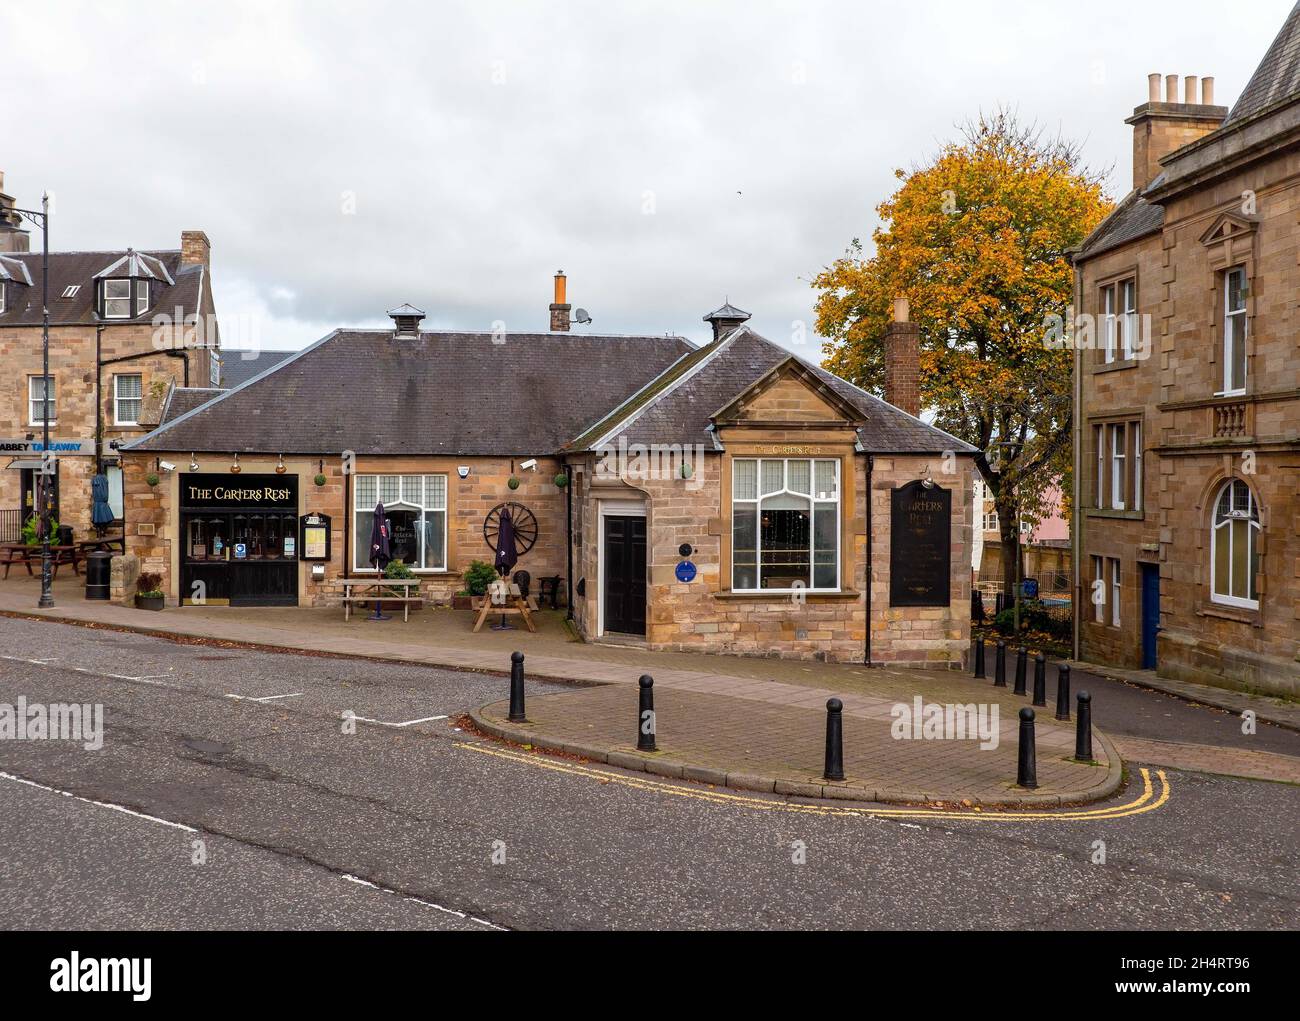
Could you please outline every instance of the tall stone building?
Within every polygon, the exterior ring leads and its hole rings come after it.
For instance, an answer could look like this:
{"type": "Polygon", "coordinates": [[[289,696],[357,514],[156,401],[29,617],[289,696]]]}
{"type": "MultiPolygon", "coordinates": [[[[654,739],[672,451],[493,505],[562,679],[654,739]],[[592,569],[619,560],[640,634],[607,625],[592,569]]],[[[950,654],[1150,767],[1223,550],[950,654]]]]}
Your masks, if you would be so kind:
{"type": "Polygon", "coordinates": [[[1178,76],[1149,76],[1149,98],[1126,122],[1133,127],[1133,190],[1076,252],[1076,495],[1077,642],[1082,659],[1234,688],[1300,694],[1300,206],[1300,6],[1296,7],[1232,109],[1214,104],[1213,79],[1186,78],[1180,95],[1178,76]]]}
{"type": "Polygon", "coordinates": [[[42,252],[32,250],[32,241],[0,174],[0,541],[14,541],[38,507],[47,417],[54,473],[45,489],[55,520],[73,528],[74,539],[85,539],[91,528],[91,479],[100,471],[109,478],[110,503],[119,519],[123,513],[119,445],[142,435],[159,422],[163,405],[172,388],[214,386],[219,374],[219,346],[211,288],[209,240],[202,231],[183,231],[178,250],[55,251],[49,254],[49,376],[43,373],[42,314],[42,252]]]}

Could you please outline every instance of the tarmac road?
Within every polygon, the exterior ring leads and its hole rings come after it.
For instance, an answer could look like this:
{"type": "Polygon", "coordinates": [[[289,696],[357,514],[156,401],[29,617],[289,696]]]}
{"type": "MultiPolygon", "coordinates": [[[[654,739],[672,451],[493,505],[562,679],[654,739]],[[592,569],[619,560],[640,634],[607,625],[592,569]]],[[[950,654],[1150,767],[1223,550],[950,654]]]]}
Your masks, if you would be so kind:
{"type": "MultiPolygon", "coordinates": [[[[1141,774],[1111,803],[1067,818],[966,819],[739,794],[510,750],[456,730],[454,716],[505,693],[503,677],[370,662],[179,644],[147,636],[4,618],[0,702],[103,704],[104,747],[90,752],[74,741],[0,741],[0,924],[8,928],[651,928],[1296,928],[1300,920],[1300,881],[1295,867],[1300,791],[1291,786],[1168,771],[1166,787],[1154,769],[1145,801],[1141,774]],[[195,841],[203,841],[204,863],[195,865],[195,841]]],[[[1145,706],[1155,727],[1170,726],[1166,713],[1207,713],[1187,728],[1221,726],[1209,711],[1148,693],[1145,706]]],[[[1295,752],[1297,735],[1269,733],[1272,750],[1295,752]]]]}

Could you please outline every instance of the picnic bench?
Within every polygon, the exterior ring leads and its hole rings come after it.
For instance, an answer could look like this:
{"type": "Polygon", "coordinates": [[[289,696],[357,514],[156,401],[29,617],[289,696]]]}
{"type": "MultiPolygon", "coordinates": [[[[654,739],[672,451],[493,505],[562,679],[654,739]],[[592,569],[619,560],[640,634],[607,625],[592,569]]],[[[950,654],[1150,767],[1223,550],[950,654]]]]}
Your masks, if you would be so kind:
{"type": "Polygon", "coordinates": [[[363,602],[398,602],[402,604],[404,622],[409,620],[409,604],[421,601],[419,593],[420,578],[398,579],[374,577],[372,578],[340,578],[343,587],[342,604],[345,610],[345,623],[350,617],[350,611],[355,604],[363,602]],[[400,588],[402,594],[396,594],[400,588]]]}
{"type": "MultiPolygon", "coordinates": [[[[11,568],[14,564],[21,563],[25,566],[29,575],[33,575],[32,565],[33,561],[39,564],[42,558],[42,547],[38,545],[29,545],[21,543],[0,544],[0,561],[4,566],[4,578],[7,579],[11,568]]],[[[62,564],[71,563],[75,574],[80,575],[79,561],[82,555],[77,545],[52,545],[50,547],[52,571],[52,577],[57,578],[58,567],[62,564]]]]}
{"type": "Polygon", "coordinates": [[[522,595],[518,584],[510,583],[509,592],[505,603],[493,603],[490,595],[473,598],[472,607],[478,613],[472,632],[478,633],[489,614],[498,613],[505,615],[521,615],[530,632],[537,632],[533,622],[528,599],[522,595]]]}
{"type": "Polygon", "coordinates": [[[87,554],[94,552],[125,553],[125,540],[123,536],[105,536],[76,542],[80,556],[84,558],[87,554]]]}

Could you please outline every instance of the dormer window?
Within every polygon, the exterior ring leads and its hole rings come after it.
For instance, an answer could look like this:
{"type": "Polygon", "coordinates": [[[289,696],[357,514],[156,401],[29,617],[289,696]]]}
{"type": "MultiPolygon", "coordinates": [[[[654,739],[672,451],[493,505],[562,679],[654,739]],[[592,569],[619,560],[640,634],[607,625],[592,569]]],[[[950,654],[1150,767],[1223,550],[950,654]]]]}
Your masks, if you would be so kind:
{"type": "Polygon", "coordinates": [[[138,280],[136,284],[136,294],[137,298],[136,315],[142,315],[149,309],[149,282],[146,280],[138,280]]]}
{"type": "Polygon", "coordinates": [[[111,279],[102,281],[102,292],[103,314],[106,319],[126,319],[132,317],[131,298],[131,281],[127,279],[111,279]]]}

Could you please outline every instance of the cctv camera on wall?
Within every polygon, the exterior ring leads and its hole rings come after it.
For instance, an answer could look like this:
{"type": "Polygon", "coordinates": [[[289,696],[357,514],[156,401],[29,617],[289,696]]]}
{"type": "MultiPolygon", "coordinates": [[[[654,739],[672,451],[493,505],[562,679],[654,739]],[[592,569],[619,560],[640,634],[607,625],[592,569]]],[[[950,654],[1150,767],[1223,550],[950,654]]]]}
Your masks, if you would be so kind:
{"type": "Polygon", "coordinates": [[[524,470],[528,470],[537,471],[537,463],[536,459],[528,459],[520,463],[520,468],[524,470]]]}
{"type": "Polygon", "coordinates": [[[162,471],[169,472],[175,471],[176,465],[170,461],[161,460],[159,463],[159,467],[162,471]]]}

